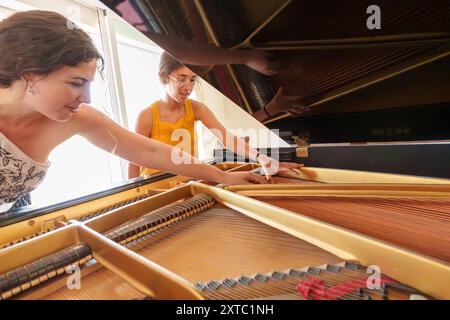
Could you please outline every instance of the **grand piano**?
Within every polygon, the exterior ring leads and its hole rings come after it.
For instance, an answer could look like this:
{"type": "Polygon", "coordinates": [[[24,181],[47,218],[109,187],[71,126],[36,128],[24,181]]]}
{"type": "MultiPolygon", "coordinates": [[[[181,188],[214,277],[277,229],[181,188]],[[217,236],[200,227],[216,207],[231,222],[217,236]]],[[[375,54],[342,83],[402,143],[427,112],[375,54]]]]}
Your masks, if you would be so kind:
{"type": "MultiPolygon", "coordinates": [[[[287,0],[256,1],[252,0],[103,0],[105,4],[154,41],[166,37],[204,43],[236,50],[252,49],[269,51],[280,64],[279,73],[269,78],[243,65],[190,66],[205,80],[231,100],[229,108],[241,108],[254,117],[271,101],[281,86],[288,95],[297,95],[310,110],[299,114],[288,110],[275,114],[266,113],[263,125],[277,130],[290,147],[259,149],[281,160],[305,163],[304,168],[276,177],[276,184],[264,185],[223,186],[165,174],[145,179],[141,178],[93,195],[41,209],[20,211],[0,218],[0,298],[5,299],[388,299],[448,299],[450,282],[450,125],[450,19],[450,4],[446,1],[377,1],[375,9],[371,1],[338,2],[287,0]],[[79,271],[82,287],[74,290],[68,284],[74,273],[79,271]]],[[[210,162],[224,170],[259,170],[258,165],[219,148],[210,162]]]]}

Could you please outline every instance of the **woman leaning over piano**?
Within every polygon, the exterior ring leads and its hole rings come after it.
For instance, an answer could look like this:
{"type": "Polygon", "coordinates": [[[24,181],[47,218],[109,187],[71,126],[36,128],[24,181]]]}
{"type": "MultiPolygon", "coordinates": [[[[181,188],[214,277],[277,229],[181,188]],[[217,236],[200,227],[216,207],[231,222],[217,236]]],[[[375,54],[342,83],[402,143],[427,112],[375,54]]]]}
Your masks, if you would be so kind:
{"type": "Polygon", "coordinates": [[[265,179],[258,175],[246,172],[234,173],[226,173],[187,154],[182,154],[189,164],[176,164],[171,157],[173,148],[161,142],[130,132],[116,124],[105,115],[89,105],[90,99],[90,85],[98,67],[103,61],[88,35],[57,13],[44,11],[28,11],[17,13],[0,22],[0,212],[6,211],[15,205],[26,203],[27,194],[35,188],[44,178],[49,166],[48,158],[53,149],[74,135],[81,135],[94,145],[136,164],[186,176],[229,184],[264,183],[265,179]]]}

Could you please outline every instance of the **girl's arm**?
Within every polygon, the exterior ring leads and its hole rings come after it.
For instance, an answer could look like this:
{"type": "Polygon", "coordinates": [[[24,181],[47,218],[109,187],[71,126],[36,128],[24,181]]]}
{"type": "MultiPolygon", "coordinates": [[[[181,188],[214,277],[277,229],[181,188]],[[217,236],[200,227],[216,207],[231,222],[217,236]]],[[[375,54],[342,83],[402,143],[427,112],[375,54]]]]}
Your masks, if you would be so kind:
{"type": "Polygon", "coordinates": [[[300,115],[305,112],[310,111],[310,108],[306,106],[301,103],[301,96],[289,96],[285,94],[283,89],[284,88],[280,87],[273,99],[266,105],[260,110],[254,113],[253,116],[256,119],[261,122],[274,117],[281,114],[287,114],[290,116],[295,117],[300,115]]]}
{"type": "Polygon", "coordinates": [[[212,111],[203,104],[194,100],[192,103],[196,117],[199,120],[216,135],[221,142],[229,149],[238,154],[244,157],[257,162],[262,166],[266,174],[266,178],[270,180],[270,176],[275,174],[279,171],[288,171],[295,168],[299,168],[303,166],[301,164],[284,162],[280,163],[278,161],[263,154],[258,155],[258,151],[250,146],[250,145],[243,140],[229,132],[219,121],[212,112],[212,111]]]}
{"type": "Polygon", "coordinates": [[[211,165],[206,164],[188,154],[170,146],[152,139],[147,138],[129,131],[121,127],[115,123],[105,115],[89,106],[83,105],[75,118],[78,133],[92,143],[102,149],[141,166],[152,168],[198,179],[231,184],[260,183],[264,183],[264,178],[258,175],[247,172],[233,173],[226,173],[211,165]]]}

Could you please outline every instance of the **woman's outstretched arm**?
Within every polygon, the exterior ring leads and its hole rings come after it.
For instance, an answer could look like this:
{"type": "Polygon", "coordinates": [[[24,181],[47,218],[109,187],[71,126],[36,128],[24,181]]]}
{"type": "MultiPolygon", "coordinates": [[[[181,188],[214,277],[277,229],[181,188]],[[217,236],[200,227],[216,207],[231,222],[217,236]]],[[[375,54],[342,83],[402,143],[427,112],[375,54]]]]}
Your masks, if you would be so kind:
{"type": "Polygon", "coordinates": [[[236,50],[215,46],[208,43],[198,42],[183,39],[163,34],[145,32],[143,33],[175,58],[184,64],[199,65],[212,65],[235,64],[244,64],[256,71],[269,76],[273,76],[278,72],[280,65],[280,61],[274,61],[272,55],[268,52],[260,50],[250,49],[236,50]]]}
{"type": "Polygon", "coordinates": [[[121,127],[115,123],[104,114],[87,105],[83,105],[80,110],[75,119],[78,133],[92,143],[102,149],[127,160],[137,165],[152,168],[198,179],[230,184],[265,183],[264,177],[258,175],[246,172],[234,173],[227,173],[222,171],[211,165],[206,164],[194,157],[188,154],[170,146],[155,140],[136,134],[121,127]]]}

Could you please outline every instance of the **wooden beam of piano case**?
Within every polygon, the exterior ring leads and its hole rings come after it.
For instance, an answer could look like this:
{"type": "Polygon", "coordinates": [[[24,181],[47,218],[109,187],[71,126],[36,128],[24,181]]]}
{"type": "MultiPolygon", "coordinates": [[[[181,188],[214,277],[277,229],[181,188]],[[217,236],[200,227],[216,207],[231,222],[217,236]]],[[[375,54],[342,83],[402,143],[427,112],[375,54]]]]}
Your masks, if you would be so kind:
{"type": "Polygon", "coordinates": [[[294,196],[299,197],[305,196],[306,197],[317,196],[321,197],[325,196],[346,197],[384,197],[401,198],[405,197],[424,198],[437,198],[450,199],[450,185],[430,185],[386,184],[318,184],[314,185],[280,184],[275,185],[233,186],[227,187],[227,190],[234,192],[238,194],[250,197],[264,196],[285,197],[290,197],[294,196]]]}
{"type": "MultiPolygon", "coordinates": [[[[387,173],[339,169],[312,167],[303,167],[301,168],[285,172],[281,172],[277,175],[279,176],[292,179],[324,183],[345,184],[393,184],[397,185],[401,184],[428,185],[446,185],[450,186],[450,179],[415,176],[387,173]]],[[[229,190],[237,191],[241,187],[237,186],[230,186],[229,190]]],[[[248,186],[251,188],[244,188],[248,190],[252,189],[254,186],[248,186]]]]}

